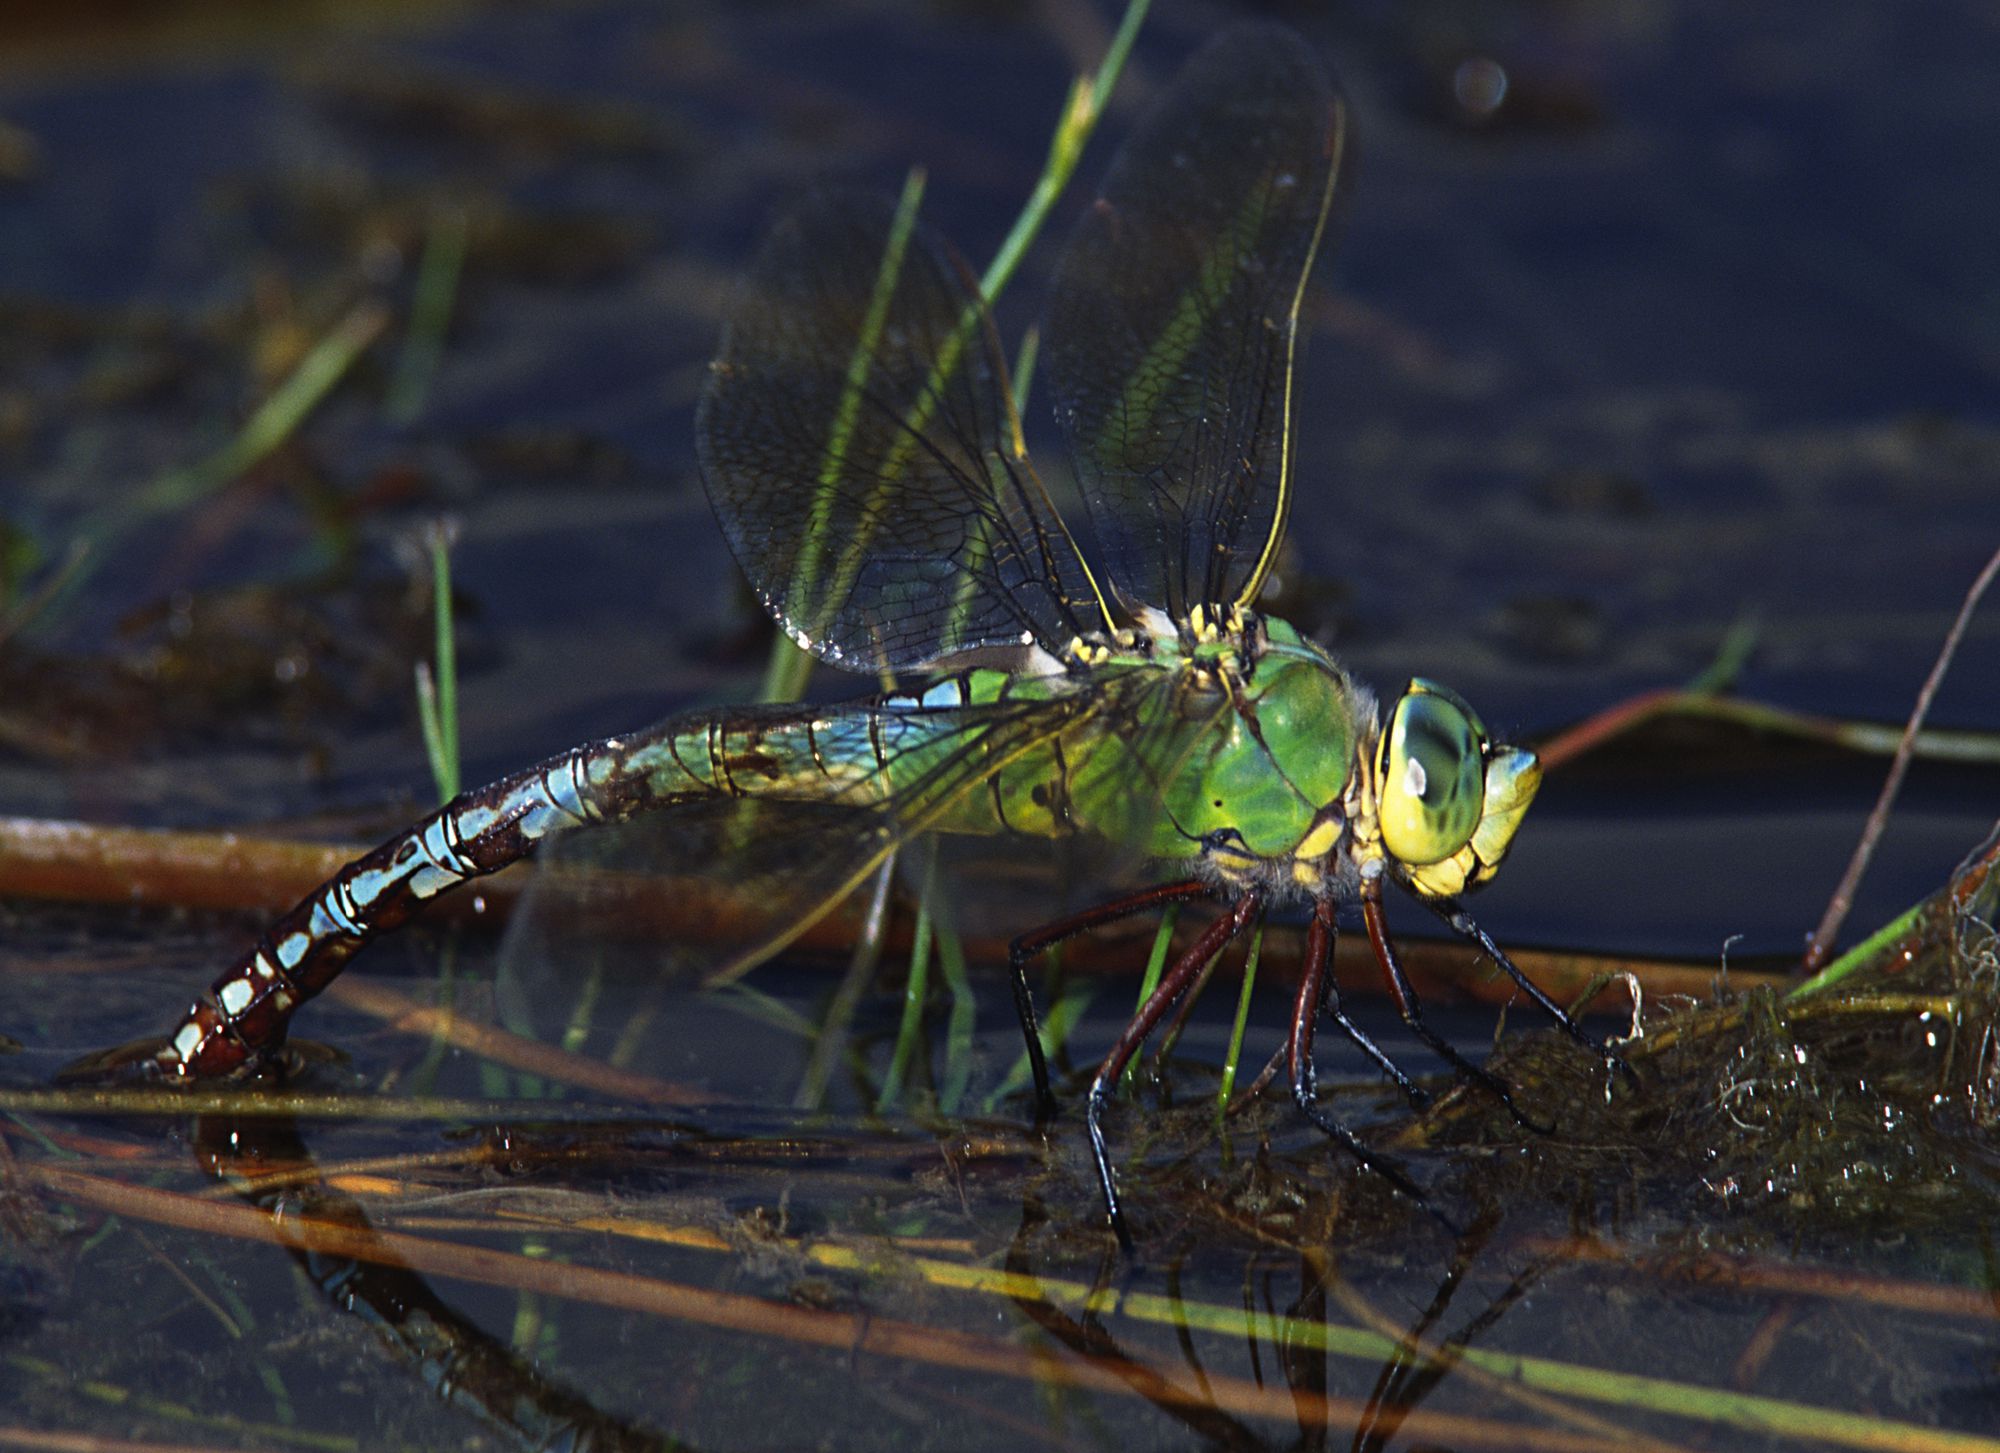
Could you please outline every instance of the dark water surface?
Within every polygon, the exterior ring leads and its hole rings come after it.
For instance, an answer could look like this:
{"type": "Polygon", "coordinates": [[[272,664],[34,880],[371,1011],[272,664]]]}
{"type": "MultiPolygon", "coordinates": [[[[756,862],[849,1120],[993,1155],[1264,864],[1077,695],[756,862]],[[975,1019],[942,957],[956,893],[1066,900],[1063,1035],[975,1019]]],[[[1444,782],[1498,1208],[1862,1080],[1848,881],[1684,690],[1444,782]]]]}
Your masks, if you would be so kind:
{"type": "MultiPolygon", "coordinates": [[[[0,20],[0,623],[54,573],[73,539],[96,542],[70,588],[0,644],[0,813],[106,823],[370,839],[430,800],[409,675],[430,648],[424,525],[453,518],[468,782],[680,707],[753,695],[770,636],[714,529],[693,464],[692,407],[733,281],[775,209],[825,180],[893,191],[913,162],[929,168],[926,217],[983,263],[1033,182],[1070,73],[1096,60],[1115,17],[1092,5],[393,6],[290,16],[222,4],[0,20]],[[215,453],[319,338],[379,302],[387,331],[286,445],[197,505],[136,513],[140,490],[215,453]],[[456,218],[467,245],[441,356],[410,417],[392,409],[421,257],[456,218]]],[[[1238,1317],[1226,1335],[1107,1312],[1097,1333],[1038,1319],[1013,1292],[945,1290],[909,1259],[868,1269],[800,1260],[794,1237],[1090,1283],[1107,1249],[1075,1117],[1042,1142],[1004,1095],[990,1120],[867,1118],[899,1008],[893,983],[863,997],[862,1066],[834,1073],[825,1120],[790,1111],[831,976],[788,966],[719,1001],[612,976],[594,1010],[593,1053],[630,1029],[639,1068],[715,1102],[683,1113],[595,1099],[524,1108],[544,1087],[325,1003],[299,1029],[354,1056],[305,1084],[455,1098],[378,1124],[328,1112],[292,1122],[17,1113],[4,1143],[31,1168],[0,1212],[0,1424],[223,1446],[1247,1446],[1610,1447],[1638,1429],[1672,1447],[1858,1446],[1852,1428],[1659,1415],[1637,1394],[1531,1402],[1504,1369],[1430,1376],[1386,1346],[1322,1347],[1329,1325],[1468,1342],[1969,1435],[2000,1426],[1993,1320],[1957,1311],[1903,1326],[1865,1299],[1546,1268],[1547,1248],[1581,1224],[1680,1256],[1711,1248],[1974,1290],[1996,1280],[1978,1114],[1924,1098],[1923,1075],[1977,1079],[1983,1048],[1935,1065],[1919,1022],[1832,1042],[1745,1031],[1738,1073],[1704,1102],[1756,1123],[1775,1094],[1876,1105],[1885,1129],[1848,1158],[1884,1204],[1832,1198],[1789,1123],[1759,1192],[1743,1169],[1526,1189],[1497,1226],[1440,1161],[1440,1220],[1352,1180],[1274,1096],[1219,1139],[1201,1109],[1230,1007],[1211,994],[1166,1091],[1183,1113],[1114,1114],[1143,1231],[1171,1249],[1127,1288],[1238,1317]],[[249,1153],[320,1168],[390,1157],[397,1171],[298,1184],[296,1208],[848,1318],[816,1343],[694,1311],[342,1264],[47,1190],[46,1165],[199,1196],[249,1153]],[[1034,1382],[981,1366],[947,1332],[1070,1366],[1129,1351],[1189,1395],[1034,1382]],[[1355,1413],[1378,1383],[1457,1422],[1386,1424],[1355,1413]],[[936,1329],[932,1359],[856,1346],[870,1322],[936,1329]]],[[[1273,604],[1387,692],[1415,673],[1451,683],[1510,735],[1540,738],[1636,692],[1689,681],[1754,620],[1740,695],[1827,716],[1900,720],[2000,526],[1997,17],[1975,4],[1273,5],[1339,73],[1359,148],[1337,244],[1319,265],[1299,414],[1301,498],[1273,604]],[[1508,89],[1490,116],[1465,99],[1499,67],[1508,89]]],[[[1880,778],[1881,764],[1730,731],[1656,732],[1552,775],[1481,918],[1503,941],[1686,958],[1794,953],[1834,884],[1880,778]]],[[[153,1031],[248,940],[254,920],[0,901],[1,1032],[25,1043],[6,1084],[37,1088],[71,1055],[153,1031]]],[[[1941,884],[1997,816],[1993,771],[1919,763],[1855,912],[1864,931],[1941,884]]],[[[424,994],[446,963],[469,1008],[559,1039],[574,983],[608,946],[494,988],[492,941],[425,931],[370,952],[364,976],[424,994]]],[[[1237,7],[1160,2],[1074,190],[998,312],[1009,338],[1037,315],[1055,248],[1143,98],[1237,7]]],[[[2000,728],[2000,615],[1976,619],[1932,721],[2000,728]]],[[[980,969],[968,1112],[998,1093],[1016,1045],[1000,977],[980,969]]],[[[1329,1057],[1356,1125],[1399,1117],[1353,1057],[1329,1057]]],[[[1131,987],[1107,982],[1075,1057],[1101,1054],[1131,987]]],[[[1530,1062],[1531,1110],[1600,1091],[1530,1062]]],[[[1286,1007],[1275,988],[1257,1004],[1253,1057],[1275,1044],[1286,1007]]],[[[1060,482],[1060,445],[1036,399],[1029,437],[1060,482]]],[[[1684,1147],[1711,1121],[1663,1113],[1656,1142],[1684,1147]]],[[[1483,1007],[1446,1021],[1475,1050],[1495,1023],[1483,1007]]],[[[946,1082],[941,1043],[914,1082],[946,1082]]]]}

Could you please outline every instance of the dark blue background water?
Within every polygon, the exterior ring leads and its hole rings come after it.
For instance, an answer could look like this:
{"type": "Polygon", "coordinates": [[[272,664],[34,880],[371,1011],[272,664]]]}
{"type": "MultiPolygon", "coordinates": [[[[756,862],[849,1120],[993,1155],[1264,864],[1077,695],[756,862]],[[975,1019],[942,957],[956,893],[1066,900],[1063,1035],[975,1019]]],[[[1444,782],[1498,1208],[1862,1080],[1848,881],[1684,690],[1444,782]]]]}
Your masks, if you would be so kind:
{"type": "MultiPolygon", "coordinates": [[[[412,536],[441,512],[455,517],[469,781],[696,702],[749,698],[768,645],[693,473],[692,407],[736,273],[784,201],[827,179],[893,190],[914,162],[930,169],[925,212],[977,264],[990,255],[1034,178],[1070,73],[1099,56],[1109,18],[1090,4],[715,4],[290,8],[222,4],[0,16],[0,182],[0,525],[49,562],[141,486],[218,448],[310,344],[362,299],[406,307],[425,238],[446,209],[469,217],[470,248],[439,372],[414,422],[384,412],[399,327],[277,457],[203,507],[138,523],[93,561],[88,583],[0,649],[0,812],[151,825],[377,834],[430,801],[408,678],[429,631],[412,536]]],[[[1225,6],[1161,1],[1074,191],[999,311],[1009,337],[1036,315],[1054,249],[1142,100],[1215,28],[1248,9],[1289,19],[1343,80],[1357,138],[1342,235],[1320,267],[1301,394],[1300,501],[1276,603],[1387,692],[1417,672],[1454,684],[1503,731],[1536,736],[1705,668],[1734,624],[1757,621],[1745,695],[1829,715],[1901,718],[1971,577],[2000,541],[1998,19],[1977,3],[1496,3],[1225,6]],[[1507,95],[1481,119],[1452,90],[1468,61],[1504,69],[1507,95]]],[[[739,996],[659,997],[645,979],[605,987],[598,1039],[650,1023],[640,1068],[733,1101],[550,1170],[533,1161],[540,1107],[395,1125],[307,1124],[322,1165],[405,1151],[448,1159],[490,1134],[522,1157],[434,1183],[556,1214],[629,1210],[757,1240],[766,1231],[942,1230],[991,1260],[1017,1225],[1094,1226],[1093,1179],[1074,1115],[1031,1137],[1020,1100],[1000,1100],[990,1164],[916,1122],[790,1123],[808,1040],[739,996]]],[[[494,1430],[423,1390],[455,1380],[399,1361],[372,1321],[306,1285],[281,1250],[114,1222],[46,1196],[0,1240],[0,1388],[21,1423],[181,1438],[247,1433],[78,1400],[71,1377],[381,1445],[438,1446],[494,1430]]],[[[1724,731],[1612,750],[1552,776],[1481,916],[1503,942],[1687,955],[1794,951],[1839,874],[1882,765],[1724,731]]],[[[533,1375],[705,1446],[1020,1441],[993,1406],[1031,1416],[1019,1386],[471,1287],[436,1279],[451,1307],[501,1341],[528,1327],[533,1375]]],[[[1992,1423],[1990,1336],[1952,1321],[1933,1347],[1856,1303],[1754,1297],[1578,1274],[1480,1331],[1489,1343],[1979,1429],[1992,1423]]],[[[0,903],[1,1033],[27,1042],[4,1088],[41,1087],[61,1059],[165,1024],[255,930],[236,919],[0,903]]],[[[1280,1103],[1180,1149],[1156,1140],[1150,1095],[1111,1116],[1148,1234],[1210,1203],[1182,1184],[1276,1162],[1322,1202],[1346,1165],[1280,1103]]],[[[551,1230],[556,1256],[1007,1338],[1029,1335],[1015,1311],[734,1254],[709,1260],[551,1230]]],[[[1865,929],[1937,886],[1996,815],[1995,773],[1919,765],[1853,921],[1865,929]]],[[[391,1108],[438,1067],[447,1094],[538,1092],[327,998],[300,1018],[299,1037],[337,1043],[391,1108]]],[[[1750,1180],[1602,1193],[1631,1245],[1761,1247],[1750,1180]]],[[[1978,1226],[1865,1235],[1826,1205],[1806,1252],[1918,1279],[1979,1284],[1978,1226]]],[[[356,973],[420,993],[447,971],[468,1014],[507,1018],[490,938],[409,931],[371,951],[356,973]]],[[[134,1176],[209,1191],[185,1121],[53,1113],[13,1123],[134,1155],[134,1176]]],[[[1409,1244],[1341,1262],[1398,1326],[1467,1271],[1414,1211],[1409,1244]]],[[[1218,1336],[1195,1374],[1367,1392],[1375,1370],[1218,1336]]],[[[1227,1306],[1251,1285],[1274,1313],[1317,1273],[1290,1249],[1241,1254],[1242,1229],[1183,1289],[1227,1306]]],[[[1987,608],[1936,706],[1939,724],[2000,730],[2000,615],[1987,608]]],[[[1050,1437],[1176,1447],[1198,1437],[1164,1412],[1050,1400],[1050,1437]]],[[[1327,1047],[1327,1104],[1357,1125],[1401,1110],[1354,1051],[1327,1047]]],[[[1019,1049],[997,975],[977,975],[976,1101],[1019,1049]]],[[[1446,1330],[1517,1290],[1532,1256],[1500,1236],[1471,1269],[1446,1330]]],[[[1168,1088],[1185,1105],[1204,1093],[1229,995],[1211,993],[1168,1088]]],[[[1724,1107],[1749,1116],[1829,1070],[1742,1065],[1724,1107]]],[[[597,948],[580,940],[530,996],[560,1021],[597,948]]],[[[816,1020],[829,976],[784,966],[750,982],[816,1020]]],[[[1892,1182],[1909,1138],[1894,1118],[1853,1153],[1870,1186],[1892,1182]]],[[[899,1004],[890,984],[863,1001],[858,1028],[878,1072],[899,1004]]],[[[1131,990],[1104,983],[1073,1059],[1101,1054],[1131,990]]],[[[1276,991],[1258,1005],[1249,1054],[1267,1054],[1288,1006],[1276,991]]],[[[1509,1235],[1574,1227],[1530,1190],[1509,1235]]],[[[1495,1025],[1483,1006],[1444,1020],[1471,1052],[1495,1025]]],[[[1764,1195],[1806,1178],[1774,1135],[1764,1195]]],[[[1439,1401],[1492,1411],[1488,1389],[1448,1378],[1439,1401]]],[[[1059,449],[1037,400],[1030,435],[1060,485],[1059,449]]],[[[25,1175],[71,1150],[11,1138],[25,1175]]],[[[868,1075],[835,1076],[837,1107],[871,1103],[868,1075]]],[[[1419,1073],[1436,1063],[1384,1033],[1419,1073]]]]}

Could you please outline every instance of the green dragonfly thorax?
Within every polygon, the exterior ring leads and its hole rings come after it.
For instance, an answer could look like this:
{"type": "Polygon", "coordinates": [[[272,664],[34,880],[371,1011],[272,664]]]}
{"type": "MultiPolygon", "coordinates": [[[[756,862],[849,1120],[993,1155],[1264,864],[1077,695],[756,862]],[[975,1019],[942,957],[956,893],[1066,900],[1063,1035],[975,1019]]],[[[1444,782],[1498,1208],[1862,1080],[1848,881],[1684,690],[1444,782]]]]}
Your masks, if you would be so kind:
{"type": "Polygon", "coordinates": [[[1176,674],[1190,715],[1213,705],[1214,725],[1162,794],[1161,811],[1182,839],[1197,846],[1200,862],[1225,882],[1256,880],[1321,890],[1319,863],[1333,861],[1353,784],[1368,758],[1374,735],[1374,699],[1328,656],[1286,623],[1243,614],[1226,629],[1207,629],[1201,619],[1160,643],[1158,661],[1176,674]]]}

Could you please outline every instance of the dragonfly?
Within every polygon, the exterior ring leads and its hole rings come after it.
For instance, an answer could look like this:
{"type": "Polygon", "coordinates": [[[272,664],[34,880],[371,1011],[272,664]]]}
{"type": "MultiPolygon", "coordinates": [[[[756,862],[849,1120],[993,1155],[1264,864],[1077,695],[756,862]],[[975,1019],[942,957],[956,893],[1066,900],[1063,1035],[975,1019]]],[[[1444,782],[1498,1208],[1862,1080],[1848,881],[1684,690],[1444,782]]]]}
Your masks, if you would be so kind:
{"type": "Polygon", "coordinates": [[[1153,870],[1153,883],[1014,940],[1009,967],[1041,1116],[1055,1104],[1026,966],[1061,940],[1170,903],[1216,899],[1222,912],[1173,961],[1090,1080],[1084,1117],[1108,1224],[1131,1247],[1102,1124],[1109,1096],[1135,1052],[1210,963],[1272,908],[1304,904],[1309,924],[1286,1052],[1292,1099],[1307,1118],[1365,1166],[1418,1195],[1398,1164],[1372,1150],[1319,1105],[1313,1051],[1320,1020],[1333,1022],[1418,1104],[1425,1093],[1343,1012],[1328,968],[1342,907],[1355,904],[1402,1019],[1458,1072],[1508,1093],[1428,1026],[1384,924],[1384,885],[1394,883],[1488,956],[1569,1035],[1609,1056],[1515,966],[1460,901],[1499,870],[1541,780],[1533,752],[1493,741],[1473,708],[1445,686],[1417,678],[1386,707],[1298,629],[1257,609],[1302,488],[1294,470],[1295,365],[1308,278],[1327,229],[1348,132],[1344,101],[1311,50],[1289,29],[1258,23],[1225,31],[1200,51],[1131,133],[1054,272],[1045,365],[1082,497],[1091,549],[1068,526],[1028,456],[997,332],[969,271],[910,211],[873,196],[816,193],[780,220],[758,254],[727,323],[696,413],[700,471],[723,534],[766,609],[795,644],[832,666],[919,684],[840,705],[707,708],[578,747],[462,796],[349,865],[275,922],[138,1062],[142,1073],[177,1082],[240,1074],[275,1062],[293,1016],[365,945],[441,893],[517,861],[557,834],[654,815],[679,857],[740,886],[768,915],[714,973],[732,974],[786,945],[908,846],[936,834],[1097,843],[1153,870]]]}

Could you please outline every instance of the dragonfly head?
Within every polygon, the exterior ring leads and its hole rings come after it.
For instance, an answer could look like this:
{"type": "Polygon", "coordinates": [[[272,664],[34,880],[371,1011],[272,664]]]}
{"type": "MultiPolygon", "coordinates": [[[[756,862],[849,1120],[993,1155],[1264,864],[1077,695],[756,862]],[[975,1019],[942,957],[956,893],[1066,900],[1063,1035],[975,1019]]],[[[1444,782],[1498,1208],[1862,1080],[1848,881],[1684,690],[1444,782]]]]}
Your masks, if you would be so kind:
{"type": "Polygon", "coordinates": [[[1493,744],[1473,708],[1448,689],[1418,677],[1397,700],[1378,739],[1375,773],[1381,844],[1412,888],[1425,897],[1448,898],[1487,881],[1495,874],[1539,786],[1542,772],[1537,756],[1525,749],[1493,744]]]}

